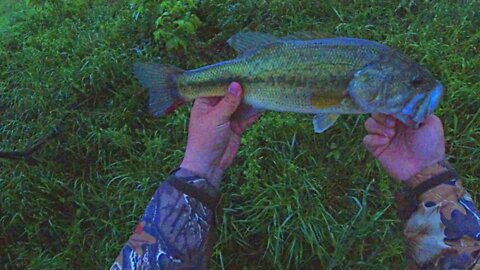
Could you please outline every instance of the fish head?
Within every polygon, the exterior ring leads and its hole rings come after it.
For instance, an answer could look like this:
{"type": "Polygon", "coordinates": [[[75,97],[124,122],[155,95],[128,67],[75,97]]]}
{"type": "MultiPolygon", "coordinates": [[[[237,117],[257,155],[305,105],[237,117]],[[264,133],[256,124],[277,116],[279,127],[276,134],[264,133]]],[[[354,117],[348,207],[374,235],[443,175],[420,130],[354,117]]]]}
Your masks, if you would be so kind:
{"type": "Polygon", "coordinates": [[[350,83],[349,88],[349,94],[357,105],[364,111],[368,113],[380,113],[392,115],[399,120],[408,126],[413,127],[418,127],[424,120],[429,115],[437,108],[443,94],[444,88],[440,82],[436,80],[430,72],[418,64],[404,57],[397,57],[386,61],[372,64],[365,67],[356,72],[354,78],[350,83]]]}

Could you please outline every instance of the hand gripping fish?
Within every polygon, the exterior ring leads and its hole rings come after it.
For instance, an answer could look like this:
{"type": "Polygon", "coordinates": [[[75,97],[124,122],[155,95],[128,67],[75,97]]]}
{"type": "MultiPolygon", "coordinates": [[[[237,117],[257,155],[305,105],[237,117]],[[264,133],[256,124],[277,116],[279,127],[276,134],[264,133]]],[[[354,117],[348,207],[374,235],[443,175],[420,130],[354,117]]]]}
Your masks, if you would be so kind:
{"type": "Polygon", "coordinates": [[[443,93],[443,87],[430,72],[404,55],[382,44],[368,40],[352,38],[338,38],[299,40],[295,35],[279,38],[263,33],[248,32],[236,34],[227,41],[239,53],[237,58],[190,70],[183,70],[173,66],[153,63],[138,63],[134,65],[134,73],[143,86],[149,90],[149,109],[156,116],[166,115],[179,106],[198,97],[223,96],[229,83],[235,81],[241,83],[244,93],[241,116],[245,117],[264,110],[315,114],[313,122],[315,132],[321,133],[334,124],[340,114],[382,113],[392,115],[410,127],[417,127],[438,105],[443,93]]]}

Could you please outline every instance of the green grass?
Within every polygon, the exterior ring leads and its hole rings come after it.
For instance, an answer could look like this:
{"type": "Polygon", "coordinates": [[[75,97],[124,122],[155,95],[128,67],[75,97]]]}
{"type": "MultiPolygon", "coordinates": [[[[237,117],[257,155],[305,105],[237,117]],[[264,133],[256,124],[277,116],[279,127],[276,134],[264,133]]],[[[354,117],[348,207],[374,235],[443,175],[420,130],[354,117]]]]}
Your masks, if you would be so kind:
{"type": "Polygon", "coordinates": [[[16,3],[12,1],[3,1],[1,2],[0,3],[0,32],[8,23],[8,18],[9,12],[13,11],[12,10],[12,3],[16,3]]]}
{"type": "MultiPolygon", "coordinates": [[[[460,172],[474,198],[479,200],[480,146],[480,62],[479,49],[480,1],[466,1],[456,6],[449,1],[403,1],[399,4],[384,0],[358,1],[253,1],[203,1],[187,9],[203,22],[193,29],[176,27],[174,20],[190,21],[194,17],[173,12],[158,29],[154,22],[160,14],[155,1],[140,1],[146,9],[135,18],[135,10],[125,1],[67,1],[33,1],[14,10],[3,0],[0,5],[0,151],[22,150],[57,127],[62,133],[35,152],[38,164],[0,159],[0,267],[10,269],[97,269],[109,266],[134,228],[152,194],[165,175],[180,163],[185,146],[188,108],[183,108],[167,118],[153,118],[147,113],[145,92],[131,75],[131,64],[138,59],[156,59],[185,68],[192,68],[230,58],[236,54],[224,43],[233,33],[250,29],[280,35],[297,31],[321,32],[328,35],[360,37],[382,42],[407,54],[430,69],[446,87],[447,92],[437,113],[444,121],[449,159],[460,172]],[[153,33],[159,29],[180,40],[188,40],[184,49],[165,39],[153,40],[153,33]]],[[[361,144],[366,116],[345,116],[327,132],[315,136],[311,126],[311,116],[292,114],[268,113],[243,137],[243,145],[224,182],[223,212],[212,263],[215,269],[375,269],[403,269],[404,263],[400,223],[393,207],[393,192],[398,186],[391,183],[381,168],[367,153],[361,144]]]]}

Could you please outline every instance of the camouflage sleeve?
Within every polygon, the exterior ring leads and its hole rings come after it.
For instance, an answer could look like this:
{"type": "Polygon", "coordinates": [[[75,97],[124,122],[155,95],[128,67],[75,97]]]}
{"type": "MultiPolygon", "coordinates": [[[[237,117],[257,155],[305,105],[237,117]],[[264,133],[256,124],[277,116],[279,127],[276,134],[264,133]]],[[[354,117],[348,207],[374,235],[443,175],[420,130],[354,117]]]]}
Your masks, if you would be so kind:
{"type": "Polygon", "coordinates": [[[211,239],[215,218],[215,210],[218,203],[218,190],[205,179],[197,176],[179,177],[173,172],[160,186],[154,194],[133,234],[123,248],[110,269],[206,269],[211,251],[211,239]]]}
{"type": "MultiPolygon", "coordinates": [[[[457,175],[443,180],[441,184],[437,185],[419,195],[410,211],[408,211],[409,205],[403,196],[396,196],[397,205],[400,215],[405,218],[404,235],[406,243],[406,252],[408,264],[408,269],[480,269],[479,257],[480,245],[480,215],[469,193],[465,191],[457,175]]],[[[453,170],[446,162],[439,162],[418,174],[407,183],[410,189],[417,187],[427,180],[453,170]]]]}

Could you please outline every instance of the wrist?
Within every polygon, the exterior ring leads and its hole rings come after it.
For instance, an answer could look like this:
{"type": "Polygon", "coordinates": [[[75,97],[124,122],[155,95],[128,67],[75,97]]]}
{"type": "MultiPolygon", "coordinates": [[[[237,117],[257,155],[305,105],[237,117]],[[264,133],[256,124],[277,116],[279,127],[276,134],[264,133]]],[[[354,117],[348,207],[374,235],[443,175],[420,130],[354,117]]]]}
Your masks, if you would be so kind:
{"type": "Polygon", "coordinates": [[[178,191],[190,197],[195,199],[201,203],[213,212],[213,219],[212,224],[217,223],[215,215],[218,208],[220,198],[219,189],[208,182],[208,180],[204,178],[199,176],[192,172],[182,168],[178,168],[170,173],[170,175],[163,183],[170,185],[178,191]]]}
{"type": "Polygon", "coordinates": [[[206,179],[209,183],[218,188],[220,187],[221,180],[223,176],[224,170],[217,168],[214,166],[206,166],[195,163],[189,162],[185,160],[180,164],[180,170],[177,172],[178,176],[190,176],[194,175],[202,177],[206,179]]]}
{"type": "Polygon", "coordinates": [[[455,200],[461,197],[463,193],[463,188],[456,172],[446,161],[440,161],[425,168],[407,181],[404,181],[406,188],[400,190],[395,193],[395,200],[399,214],[402,220],[407,220],[417,209],[418,205],[427,202],[434,205],[448,198],[455,200]]]}
{"type": "Polygon", "coordinates": [[[412,189],[418,186],[429,179],[436,176],[441,174],[449,170],[453,170],[453,169],[450,164],[446,161],[445,160],[441,160],[434,163],[420,170],[414,175],[408,179],[403,182],[408,186],[408,187],[412,189]]]}
{"type": "Polygon", "coordinates": [[[409,182],[415,179],[418,174],[422,174],[424,170],[428,170],[428,168],[433,167],[439,162],[445,161],[445,157],[446,156],[442,155],[435,158],[430,158],[432,159],[422,161],[414,158],[410,159],[407,158],[402,165],[400,169],[396,164],[395,169],[391,175],[396,181],[402,182],[408,185],[409,182]]]}

